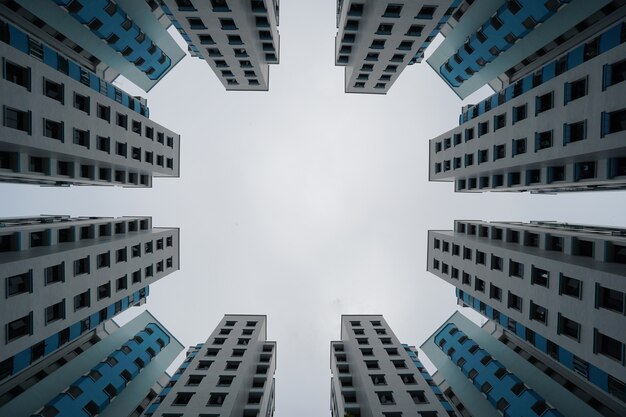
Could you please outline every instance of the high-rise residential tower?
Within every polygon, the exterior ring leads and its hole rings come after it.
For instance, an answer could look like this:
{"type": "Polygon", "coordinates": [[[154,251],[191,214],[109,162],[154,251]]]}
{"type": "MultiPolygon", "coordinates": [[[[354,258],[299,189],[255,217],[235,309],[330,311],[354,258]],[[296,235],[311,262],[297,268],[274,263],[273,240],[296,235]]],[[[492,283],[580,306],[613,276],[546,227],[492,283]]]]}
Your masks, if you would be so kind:
{"type": "Polygon", "coordinates": [[[422,61],[425,50],[462,0],[449,0],[388,2],[375,0],[337,0],[337,33],[335,43],[335,62],[337,66],[345,66],[345,92],[352,93],[386,94],[406,66],[422,61]]]}
{"type": "Polygon", "coordinates": [[[331,416],[336,417],[352,416],[358,417],[414,415],[425,417],[456,415],[418,359],[416,348],[400,343],[382,315],[341,315],[341,340],[331,342],[330,364],[332,376],[331,381],[331,416]]]}
{"type": "Polygon", "coordinates": [[[438,370],[432,377],[461,416],[497,417],[503,415],[512,416],[568,416],[573,415],[618,417],[626,412],[624,408],[611,409],[615,402],[606,400],[606,395],[590,384],[572,375],[554,360],[530,351],[527,343],[507,336],[507,331],[495,322],[487,321],[481,328],[473,323],[459,312],[455,312],[421,347],[438,370]]]}
{"type": "Polygon", "coordinates": [[[191,55],[206,61],[227,90],[254,91],[267,91],[269,87],[269,64],[279,64],[280,42],[278,29],[279,21],[279,0],[160,0],[160,6],[189,45],[188,49],[191,55]]]}
{"type": "Polygon", "coordinates": [[[168,380],[165,370],[184,348],[153,315],[146,311],[121,327],[111,320],[101,323],[92,330],[64,346],[7,384],[0,386],[0,415],[15,416],[83,416],[98,415],[102,417],[114,417],[125,416],[139,417],[168,380]]]}
{"type": "MultiPolygon", "coordinates": [[[[170,23],[163,15],[154,1],[116,0],[0,0],[0,15],[6,16],[12,23],[24,29],[35,37],[34,56],[41,47],[36,44],[40,42],[107,82],[113,81],[120,74],[147,92],[162,79],[185,55],[175,41],[166,31],[170,23]]],[[[50,56],[44,55],[44,62],[53,62],[50,56]]]]}
{"type": "Polygon", "coordinates": [[[0,278],[3,283],[0,295],[1,339],[4,347],[0,350],[0,382],[15,376],[47,357],[61,347],[93,329],[99,324],[132,306],[143,304],[149,292],[149,285],[179,268],[179,230],[175,228],[154,228],[150,217],[99,218],[71,218],[67,216],[43,216],[32,218],[0,219],[0,278]]]}
{"type": "Polygon", "coordinates": [[[626,13],[623,0],[600,0],[591,2],[583,0],[551,0],[547,1],[523,0],[492,0],[477,2],[465,0],[440,31],[446,38],[426,61],[432,67],[460,98],[464,99],[488,83],[497,91],[514,83],[558,56],[622,18],[626,13]]]}
{"type": "Polygon", "coordinates": [[[460,304],[469,306],[509,330],[507,334],[527,342],[543,355],[556,361],[578,379],[595,386],[612,402],[624,405],[626,398],[626,335],[625,297],[626,291],[626,229],[547,222],[516,223],[510,222],[455,221],[454,231],[428,231],[428,270],[457,288],[456,293],[460,304]]]}
{"type": "MultiPolygon", "coordinates": [[[[53,185],[115,185],[129,187],[151,187],[153,177],[179,177],[180,136],[150,120],[146,100],[130,95],[109,83],[75,59],[74,54],[65,54],[54,48],[48,36],[41,36],[41,30],[30,32],[32,28],[0,5],[0,54],[2,58],[3,74],[0,84],[3,118],[0,127],[0,181],[53,185]],[[20,21],[23,26],[18,25],[14,20],[20,21]]],[[[35,2],[26,2],[34,7],[35,2]]]]}
{"type": "Polygon", "coordinates": [[[564,53],[490,97],[463,110],[459,126],[429,141],[429,180],[434,181],[454,181],[457,192],[509,191],[554,192],[623,189],[626,185],[626,146],[624,141],[626,128],[626,105],[623,100],[626,88],[626,21],[621,20],[595,36],[583,40],[564,53]]]}
{"type": "Polygon", "coordinates": [[[262,315],[225,315],[206,342],[189,348],[186,359],[167,385],[145,412],[145,416],[164,417],[175,415],[182,417],[195,417],[199,415],[229,417],[270,417],[274,414],[275,396],[274,374],[276,367],[276,342],[267,341],[267,317],[262,315]]]}

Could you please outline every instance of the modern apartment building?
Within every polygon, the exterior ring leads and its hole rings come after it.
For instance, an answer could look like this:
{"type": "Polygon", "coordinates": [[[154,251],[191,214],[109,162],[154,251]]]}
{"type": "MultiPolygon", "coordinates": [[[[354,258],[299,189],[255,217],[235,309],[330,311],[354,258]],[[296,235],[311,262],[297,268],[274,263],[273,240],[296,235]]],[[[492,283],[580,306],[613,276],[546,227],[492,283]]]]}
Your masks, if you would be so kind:
{"type": "Polygon", "coordinates": [[[0,383],[17,375],[45,359],[58,349],[89,332],[100,324],[132,306],[144,304],[149,292],[149,285],[179,268],[179,230],[175,228],[154,228],[150,217],[94,218],[71,218],[67,216],[43,216],[32,218],[0,219],[0,278],[4,282],[0,291],[0,315],[2,322],[0,328],[0,383]]]}
{"type": "Polygon", "coordinates": [[[626,404],[626,359],[625,348],[626,308],[624,304],[626,289],[626,233],[624,229],[550,222],[533,222],[529,223],[466,221],[458,220],[453,231],[428,231],[428,271],[455,286],[459,303],[470,307],[504,327],[511,336],[527,342],[546,361],[555,361],[581,384],[592,384],[607,398],[603,401],[611,410],[618,410],[626,404]]]}
{"type": "Polygon", "coordinates": [[[446,38],[426,61],[460,98],[464,99],[484,85],[490,84],[497,92],[517,81],[583,41],[592,37],[600,31],[623,17],[626,12],[623,0],[602,0],[590,2],[583,0],[553,0],[542,2],[531,0],[490,0],[478,2],[465,0],[440,31],[446,38]]]}
{"type": "Polygon", "coordinates": [[[509,337],[506,330],[493,321],[488,321],[480,327],[473,323],[459,312],[455,312],[421,347],[438,371],[432,376],[461,416],[499,417],[503,414],[511,416],[559,416],[563,415],[608,416],[616,417],[624,414],[624,407],[613,411],[603,401],[606,396],[589,383],[582,383],[555,361],[531,353],[525,342],[509,337]]]}
{"type": "Polygon", "coordinates": [[[145,412],[145,416],[166,417],[175,415],[182,417],[210,416],[233,417],[272,417],[275,406],[275,393],[274,374],[276,367],[276,342],[267,341],[267,317],[262,315],[225,315],[206,342],[189,348],[186,359],[167,385],[145,412]]]}
{"type": "Polygon", "coordinates": [[[367,417],[376,416],[395,417],[403,415],[414,415],[425,417],[456,415],[451,406],[436,387],[430,376],[418,360],[415,348],[400,343],[382,315],[341,315],[341,341],[331,341],[330,351],[331,385],[331,397],[330,408],[332,417],[367,417]]]}
{"type": "Polygon", "coordinates": [[[13,13],[0,16],[0,54],[2,58],[3,76],[0,80],[2,119],[0,127],[0,181],[52,185],[115,185],[129,187],[151,187],[153,177],[179,177],[180,136],[149,119],[149,111],[144,99],[133,97],[99,77],[93,72],[12,21],[13,13]]]}
{"type": "Polygon", "coordinates": [[[117,0],[0,0],[0,15],[5,16],[14,24],[33,34],[35,38],[83,68],[108,82],[112,81],[120,74],[145,91],[149,91],[155,85],[186,55],[166,31],[171,22],[164,18],[155,1],[117,0]]]}
{"type": "Polygon", "coordinates": [[[464,109],[457,127],[431,140],[429,148],[429,180],[434,181],[454,181],[457,192],[509,191],[554,192],[625,189],[626,185],[626,146],[624,142],[626,127],[626,108],[623,98],[626,92],[626,21],[622,20],[596,36],[584,41],[557,58],[481,102],[464,109]]]}
{"type": "Polygon", "coordinates": [[[386,94],[406,66],[422,61],[425,50],[462,0],[407,1],[393,2],[370,0],[337,0],[337,33],[335,43],[335,62],[337,66],[345,66],[345,92],[353,93],[386,94]]]}
{"type": "Polygon", "coordinates": [[[190,54],[207,62],[225,88],[230,91],[267,91],[269,87],[269,64],[279,64],[280,42],[278,29],[279,21],[279,0],[160,0],[159,5],[187,42],[190,54]]]}
{"type": "Polygon", "coordinates": [[[101,323],[97,327],[64,346],[7,384],[0,386],[0,415],[15,416],[87,416],[116,417],[120,416],[139,417],[153,398],[159,393],[167,377],[165,370],[184,348],[149,312],[145,311],[122,327],[111,320],[101,323]]]}

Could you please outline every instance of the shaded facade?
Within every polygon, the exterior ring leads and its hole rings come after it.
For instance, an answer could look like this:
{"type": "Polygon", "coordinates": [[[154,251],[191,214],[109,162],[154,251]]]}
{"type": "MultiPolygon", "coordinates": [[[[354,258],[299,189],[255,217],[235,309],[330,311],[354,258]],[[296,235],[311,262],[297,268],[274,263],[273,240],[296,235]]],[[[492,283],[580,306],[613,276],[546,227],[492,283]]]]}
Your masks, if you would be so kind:
{"type": "Polygon", "coordinates": [[[410,64],[421,62],[426,49],[462,0],[450,0],[397,2],[391,3],[372,0],[337,0],[337,33],[335,43],[335,65],[345,67],[345,92],[352,93],[386,94],[402,71],[410,64]]]}
{"type": "Polygon", "coordinates": [[[275,406],[275,385],[273,376],[276,368],[276,342],[267,341],[267,317],[260,315],[225,315],[206,342],[189,348],[186,359],[173,376],[168,384],[145,412],[145,416],[165,417],[173,415],[184,417],[195,417],[199,415],[218,415],[224,417],[269,417],[273,415],[275,406]]]}
{"type": "Polygon", "coordinates": [[[503,414],[512,416],[555,415],[620,416],[609,408],[597,397],[597,391],[589,384],[576,384],[567,378],[567,374],[558,363],[528,353],[528,347],[511,344],[511,340],[506,334],[506,330],[493,321],[488,321],[481,328],[470,321],[459,312],[455,312],[421,347],[437,368],[437,373],[433,376],[438,385],[456,408],[459,415],[466,416],[496,417],[503,414]]]}
{"type": "Polygon", "coordinates": [[[27,371],[28,375],[20,375],[19,380],[7,393],[5,385],[2,389],[4,393],[0,398],[0,414],[16,416],[89,416],[97,414],[103,417],[112,416],[139,416],[151,400],[155,398],[166,378],[165,370],[184,348],[149,312],[145,311],[122,327],[111,321],[101,323],[96,328],[60,349],[27,371]]]}
{"type": "Polygon", "coordinates": [[[150,217],[98,218],[71,218],[67,216],[43,216],[34,218],[2,219],[0,233],[0,269],[3,282],[0,309],[2,324],[0,330],[3,346],[0,356],[0,380],[7,380],[26,370],[60,348],[92,330],[100,324],[132,306],[144,304],[148,295],[150,284],[179,269],[179,230],[175,228],[154,228],[150,217]]]}
{"type": "Polygon", "coordinates": [[[626,395],[626,374],[624,348],[626,342],[623,331],[625,327],[624,304],[626,264],[626,233],[624,229],[545,222],[520,223],[506,222],[456,221],[453,231],[429,231],[428,254],[428,271],[455,286],[459,303],[470,307],[507,329],[510,335],[528,343],[548,359],[555,361],[583,384],[590,384],[600,391],[608,407],[614,410],[624,406],[626,395]]]}
{"type": "Polygon", "coordinates": [[[60,186],[77,185],[114,185],[128,187],[151,187],[153,177],[178,177],[180,170],[180,136],[149,119],[149,110],[145,100],[129,95],[13,23],[4,16],[0,16],[0,54],[3,59],[3,77],[0,81],[3,118],[0,127],[0,181],[60,186]]]}
{"type": "Polygon", "coordinates": [[[330,365],[332,375],[330,408],[332,417],[350,416],[355,417],[415,415],[425,417],[456,415],[418,359],[415,348],[400,343],[387,323],[381,315],[341,315],[341,340],[331,342],[330,365]]]}
{"type": "Polygon", "coordinates": [[[162,0],[159,5],[186,41],[191,55],[200,59],[204,59],[227,90],[232,91],[267,91],[269,87],[269,64],[279,64],[280,48],[280,39],[278,30],[279,20],[279,0],[162,0]]]}
{"type": "Polygon", "coordinates": [[[11,21],[34,35],[39,40],[107,82],[111,82],[120,74],[145,91],[149,91],[186,55],[166,31],[170,23],[151,2],[128,0],[42,0],[34,2],[27,0],[1,0],[0,5],[0,14],[8,17],[11,21]]]}
{"type": "Polygon", "coordinates": [[[512,191],[551,192],[608,190],[624,189],[626,182],[626,147],[623,142],[626,128],[626,111],[623,100],[626,89],[626,23],[621,21],[601,33],[578,44],[572,49],[490,97],[463,110],[459,126],[431,140],[429,148],[429,180],[434,181],[454,181],[456,192],[512,191]]]}

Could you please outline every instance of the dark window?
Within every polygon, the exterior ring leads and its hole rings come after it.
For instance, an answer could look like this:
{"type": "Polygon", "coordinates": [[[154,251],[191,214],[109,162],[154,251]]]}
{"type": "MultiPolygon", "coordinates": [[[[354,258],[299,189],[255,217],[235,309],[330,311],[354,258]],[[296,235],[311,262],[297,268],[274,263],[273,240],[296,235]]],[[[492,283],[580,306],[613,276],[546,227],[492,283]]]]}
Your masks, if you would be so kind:
{"type": "Polygon", "coordinates": [[[63,84],[60,84],[47,79],[44,79],[44,94],[49,97],[62,103],[64,102],[63,91],[64,91],[63,84]]]}
{"type": "Polygon", "coordinates": [[[6,293],[8,297],[19,294],[32,292],[32,271],[12,276],[6,278],[6,293]]]}
{"type": "Polygon", "coordinates": [[[558,318],[558,333],[563,334],[579,341],[580,337],[580,324],[564,316],[559,313],[558,318]]]}
{"type": "Polygon", "coordinates": [[[4,70],[5,79],[9,81],[24,87],[30,91],[30,69],[13,63],[9,61],[5,61],[5,65],[4,70]]]}
{"type": "Polygon", "coordinates": [[[77,93],[74,93],[74,107],[88,114],[89,114],[90,106],[90,98],[77,93]]]}
{"type": "Polygon", "coordinates": [[[27,335],[32,334],[32,312],[30,314],[8,323],[6,326],[7,342],[10,342],[23,336],[27,335]]]}
{"type": "Polygon", "coordinates": [[[624,313],[625,309],[624,304],[624,293],[619,291],[604,287],[596,283],[596,293],[597,307],[607,309],[621,313],[624,313]]]}
{"type": "Polygon", "coordinates": [[[5,107],[4,114],[4,125],[7,127],[26,132],[30,134],[30,112],[18,110],[13,108],[5,107]]]}

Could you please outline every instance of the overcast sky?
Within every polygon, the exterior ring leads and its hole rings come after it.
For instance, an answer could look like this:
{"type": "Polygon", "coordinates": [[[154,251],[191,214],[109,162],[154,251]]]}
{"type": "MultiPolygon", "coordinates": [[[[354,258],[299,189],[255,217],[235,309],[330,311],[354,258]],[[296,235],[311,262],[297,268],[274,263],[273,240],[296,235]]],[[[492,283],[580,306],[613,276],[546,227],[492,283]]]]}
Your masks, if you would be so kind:
{"type": "MultiPolygon", "coordinates": [[[[0,216],[59,214],[99,216],[152,215],[154,225],[181,227],[181,269],[153,285],[146,306],[184,345],[203,343],[225,313],[268,314],[268,339],[278,341],[276,384],[276,417],[329,415],[330,391],[329,341],[340,338],[340,314],[383,314],[402,342],[419,346],[457,307],[453,288],[425,270],[427,229],[452,229],[454,219],[511,220],[554,220],[626,227],[626,193],[580,193],[556,195],[504,194],[454,194],[452,183],[428,183],[428,139],[455,127],[462,104],[426,63],[408,67],[386,96],[344,95],[343,68],[334,66],[335,0],[282,0],[281,5],[281,63],[270,67],[270,93],[226,92],[205,62],[188,56],[147,95],[152,119],[181,134],[181,179],[155,179],[152,190],[86,187],[56,188],[1,184],[0,216]]],[[[137,307],[122,316],[124,322],[142,311],[137,307]]],[[[482,98],[479,93],[466,102],[482,98]]]]}

